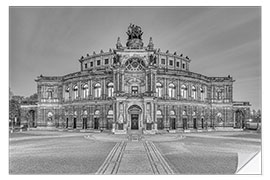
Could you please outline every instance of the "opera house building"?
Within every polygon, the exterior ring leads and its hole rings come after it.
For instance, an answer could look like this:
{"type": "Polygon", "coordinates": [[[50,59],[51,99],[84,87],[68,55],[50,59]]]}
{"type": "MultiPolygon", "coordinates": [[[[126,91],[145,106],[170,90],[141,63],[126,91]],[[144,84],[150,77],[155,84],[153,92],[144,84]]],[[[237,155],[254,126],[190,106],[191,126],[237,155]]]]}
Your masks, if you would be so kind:
{"type": "Polygon", "coordinates": [[[113,133],[126,133],[132,130],[136,130],[146,133],[153,133],[185,131],[194,131],[223,128],[241,128],[243,122],[248,115],[249,109],[249,103],[234,103],[233,98],[233,86],[234,80],[231,76],[217,77],[210,77],[190,71],[191,59],[183,54],[172,53],[168,51],[162,52],[159,48],[155,48],[152,38],[143,43],[141,27],[131,24],[127,30],[127,42],[123,45],[118,37],[115,48],[103,52],[87,54],[79,59],[80,71],[61,76],[50,76],[40,75],[35,80],[37,84],[38,101],[36,104],[22,105],[23,110],[21,123],[34,127],[50,127],[73,130],[109,131],[113,133]]]}

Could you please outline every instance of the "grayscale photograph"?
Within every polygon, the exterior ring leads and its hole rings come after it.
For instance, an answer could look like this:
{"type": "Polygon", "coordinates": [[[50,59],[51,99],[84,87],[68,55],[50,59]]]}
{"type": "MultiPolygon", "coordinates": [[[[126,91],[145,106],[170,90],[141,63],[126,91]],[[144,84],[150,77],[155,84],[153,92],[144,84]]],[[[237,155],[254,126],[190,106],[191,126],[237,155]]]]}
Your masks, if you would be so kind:
{"type": "Polygon", "coordinates": [[[75,7],[35,7],[9,6],[9,136],[8,163],[9,175],[212,175],[261,174],[261,163],[255,164],[254,171],[247,170],[250,163],[262,158],[261,117],[262,101],[261,52],[261,6],[212,6],[136,7],[75,7]]]}

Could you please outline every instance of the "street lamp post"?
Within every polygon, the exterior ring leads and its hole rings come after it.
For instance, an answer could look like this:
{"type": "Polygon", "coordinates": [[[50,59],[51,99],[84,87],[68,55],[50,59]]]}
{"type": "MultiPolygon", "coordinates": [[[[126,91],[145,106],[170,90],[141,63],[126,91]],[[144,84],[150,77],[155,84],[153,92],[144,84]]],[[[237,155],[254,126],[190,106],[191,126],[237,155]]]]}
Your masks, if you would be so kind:
{"type": "Polygon", "coordinates": [[[211,123],[212,129],[215,129],[214,118],[213,108],[212,103],[213,103],[213,99],[211,99],[211,105],[210,103],[211,113],[211,123]]]}

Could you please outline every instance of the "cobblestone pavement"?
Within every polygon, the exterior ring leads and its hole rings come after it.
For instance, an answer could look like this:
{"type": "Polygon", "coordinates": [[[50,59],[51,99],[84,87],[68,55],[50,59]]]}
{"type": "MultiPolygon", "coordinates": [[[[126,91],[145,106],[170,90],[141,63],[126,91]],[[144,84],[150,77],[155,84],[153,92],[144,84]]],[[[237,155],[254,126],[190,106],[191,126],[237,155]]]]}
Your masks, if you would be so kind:
{"type": "Polygon", "coordinates": [[[173,172],[163,157],[152,142],[146,141],[142,141],[141,135],[132,135],[132,134],[127,137],[128,141],[118,142],[107,157],[105,161],[96,174],[173,174],[173,172]]]}
{"type": "Polygon", "coordinates": [[[247,162],[249,158],[260,150],[261,144],[260,136],[255,134],[250,134],[242,132],[233,133],[227,132],[223,133],[204,133],[174,134],[144,135],[137,133],[133,133],[125,135],[115,135],[107,133],[79,133],[57,132],[30,132],[32,131],[10,136],[9,160],[10,164],[10,174],[112,174],[209,174],[233,174],[247,162]]]}

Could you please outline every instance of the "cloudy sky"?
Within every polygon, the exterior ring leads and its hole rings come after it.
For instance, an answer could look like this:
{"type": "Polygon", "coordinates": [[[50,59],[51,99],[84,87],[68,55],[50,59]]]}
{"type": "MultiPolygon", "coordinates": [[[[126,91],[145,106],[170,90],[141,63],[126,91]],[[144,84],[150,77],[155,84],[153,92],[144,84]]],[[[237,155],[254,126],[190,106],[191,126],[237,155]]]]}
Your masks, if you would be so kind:
{"type": "Polygon", "coordinates": [[[181,53],[191,58],[190,70],[208,76],[226,76],[231,75],[236,80],[234,84],[234,100],[250,101],[254,109],[261,108],[261,9],[257,7],[181,7],[123,8],[59,8],[21,8],[11,7],[10,11],[9,32],[10,40],[9,73],[9,82],[11,90],[17,95],[28,96],[36,92],[36,84],[33,80],[39,75],[63,75],[81,70],[78,59],[88,53],[98,52],[102,49],[107,52],[109,48],[115,48],[117,37],[121,38],[122,44],[125,44],[127,37],[125,33],[129,24],[134,23],[142,27],[144,44],[148,43],[149,38],[152,37],[156,48],[166,51],[181,53]]]}

